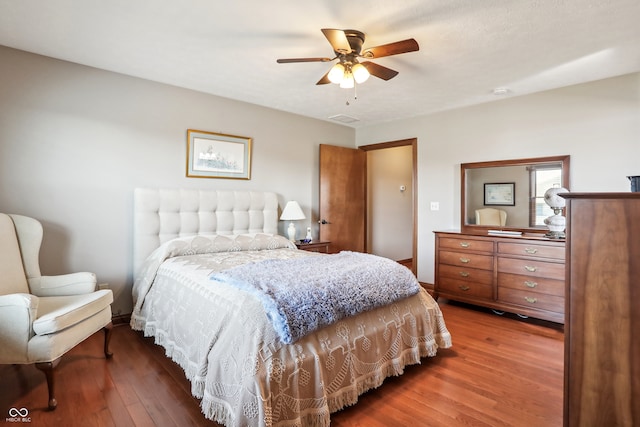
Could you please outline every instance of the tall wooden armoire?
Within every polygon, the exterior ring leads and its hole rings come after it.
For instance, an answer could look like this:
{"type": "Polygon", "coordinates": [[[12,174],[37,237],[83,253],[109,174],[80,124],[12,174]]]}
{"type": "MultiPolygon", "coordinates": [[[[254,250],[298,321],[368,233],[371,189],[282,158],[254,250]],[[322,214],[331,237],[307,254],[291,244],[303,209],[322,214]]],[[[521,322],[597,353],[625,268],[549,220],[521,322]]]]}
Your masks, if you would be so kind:
{"type": "Polygon", "coordinates": [[[565,427],[640,426],[640,193],[571,193],[562,196],[567,199],[566,286],[564,415],[565,427]]]}

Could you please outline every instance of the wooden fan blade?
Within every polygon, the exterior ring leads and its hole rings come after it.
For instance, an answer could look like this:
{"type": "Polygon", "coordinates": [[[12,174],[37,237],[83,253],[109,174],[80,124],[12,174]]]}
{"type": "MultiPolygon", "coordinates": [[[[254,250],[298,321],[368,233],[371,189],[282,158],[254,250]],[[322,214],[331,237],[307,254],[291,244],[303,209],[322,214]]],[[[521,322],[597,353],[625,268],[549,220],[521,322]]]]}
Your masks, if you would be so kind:
{"type": "Polygon", "coordinates": [[[328,77],[329,72],[327,72],[316,84],[316,85],[320,85],[327,84],[331,83],[331,82],[328,77]]]}
{"type": "Polygon", "coordinates": [[[333,60],[330,58],[314,57],[316,58],[293,58],[277,59],[277,63],[289,63],[308,62],[328,62],[333,60]]]}
{"type": "Polygon", "coordinates": [[[419,50],[419,45],[415,39],[408,39],[402,41],[369,48],[365,49],[361,56],[368,58],[377,58],[394,55],[411,52],[419,50]]]}
{"type": "Polygon", "coordinates": [[[365,61],[360,63],[367,68],[370,74],[376,77],[380,78],[384,80],[389,80],[399,74],[397,71],[391,69],[369,61],[365,61]]]}
{"type": "Polygon", "coordinates": [[[352,50],[346,35],[343,30],[335,29],[323,29],[321,30],[331,45],[334,51],[340,53],[347,54],[351,52],[352,50]]]}

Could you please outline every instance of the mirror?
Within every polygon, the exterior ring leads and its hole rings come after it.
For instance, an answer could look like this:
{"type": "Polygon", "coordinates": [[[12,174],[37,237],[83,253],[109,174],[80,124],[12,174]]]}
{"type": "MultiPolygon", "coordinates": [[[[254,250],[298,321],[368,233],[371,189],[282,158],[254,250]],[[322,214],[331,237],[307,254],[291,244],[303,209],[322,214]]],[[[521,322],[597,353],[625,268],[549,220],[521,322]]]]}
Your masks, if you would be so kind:
{"type": "Polygon", "coordinates": [[[570,156],[562,156],[481,162],[461,164],[461,230],[467,233],[484,232],[488,229],[494,229],[544,233],[548,230],[543,220],[554,214],[544,201],[543,197],[546,190],[555,186],[561,186],[569,190],[569,164],[570,156]],[[505,225],[483,224],[483,216],[475,211],[487,208],[498,209],[503,212],[487,211],[492,214],[506,216],[505,225]]]}

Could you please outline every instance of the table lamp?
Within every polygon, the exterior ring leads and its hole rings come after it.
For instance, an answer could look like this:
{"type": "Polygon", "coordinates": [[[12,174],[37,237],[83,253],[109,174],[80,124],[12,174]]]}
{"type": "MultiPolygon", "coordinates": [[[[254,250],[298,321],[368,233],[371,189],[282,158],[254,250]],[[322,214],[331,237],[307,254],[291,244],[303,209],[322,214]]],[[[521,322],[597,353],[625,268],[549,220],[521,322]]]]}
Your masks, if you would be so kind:
{"type": "Polygon", "coordinates": [[[305,219],[306,218],[299,204],[295,201],[288,201],[280,217],[280,220],[284,220],[291,221],[289,225],[287,230],[288,236],[290,241],[295,241],[296,233],[296,228],[293,221],[305,219]]]}
{"type": "Polygon", "coordinates": [[[550,230],[544,236],[553,239],[560,239],[565,238],[566,219],[562,214],[562,210],[566,204],[566,200],[559,195],[561,194],[570,192],[566,189],[559,186],[554,186],[546,191],[544,195],[544,202],[553,210],[554,215],[547,217],[544,222],[550,230]]]}

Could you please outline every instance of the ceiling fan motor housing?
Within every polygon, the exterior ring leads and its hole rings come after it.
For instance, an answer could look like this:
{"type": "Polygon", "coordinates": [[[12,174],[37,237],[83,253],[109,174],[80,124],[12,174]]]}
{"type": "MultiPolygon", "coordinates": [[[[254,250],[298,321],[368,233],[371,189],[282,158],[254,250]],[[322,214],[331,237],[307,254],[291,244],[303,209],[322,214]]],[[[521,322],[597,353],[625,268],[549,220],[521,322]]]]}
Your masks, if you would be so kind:
{"type": "MultiPolygon", "coordinates": [[[[350,30],[343,30],[346,36],[352,51],[356,55],[360,55],[365,39],[365,34],[359,31],[355,30],[348,29],[350,30]]],[[[340,55],[342,53],[336,51],[336,54],[340,55]]]]}

